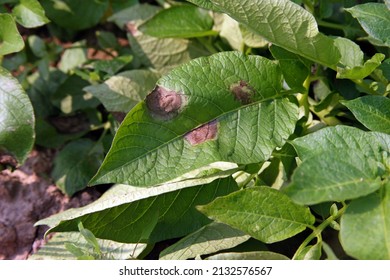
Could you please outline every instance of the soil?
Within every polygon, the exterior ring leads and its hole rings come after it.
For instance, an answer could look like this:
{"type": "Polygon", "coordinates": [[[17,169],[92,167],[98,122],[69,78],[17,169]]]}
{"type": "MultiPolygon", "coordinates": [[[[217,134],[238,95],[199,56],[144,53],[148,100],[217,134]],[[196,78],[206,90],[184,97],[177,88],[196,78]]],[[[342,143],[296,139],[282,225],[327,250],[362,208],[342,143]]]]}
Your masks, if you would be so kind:
{"type": "Polygon", "coordinates": [[[39,220],[70,208],[80,207],[90,203],[98,198],[102,194],[94,188],[87,188],[71,197],[64,195],[60,190],[51,180],[49,175],[52,168],[52,164],[56,151],[48,149],[35,149],[31,153],[25,163],[19,168],[13,171],[9,170],[4,170],[0,172],[0,260],[21,260],[26,259],[35,252],[48,240],[44,240],[44,233],[49,228],[42,226],[34,227],[35,222],[39,220]]]}

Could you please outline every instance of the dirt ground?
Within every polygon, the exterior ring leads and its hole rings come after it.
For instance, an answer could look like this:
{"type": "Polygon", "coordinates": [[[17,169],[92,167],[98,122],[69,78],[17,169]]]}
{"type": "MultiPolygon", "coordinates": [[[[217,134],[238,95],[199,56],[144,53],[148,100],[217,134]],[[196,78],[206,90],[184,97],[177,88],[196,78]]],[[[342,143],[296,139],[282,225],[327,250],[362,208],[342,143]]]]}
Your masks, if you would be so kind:
{"type": "Polygon", "coordinates": [[[43,237],[47,228],[42,226],[38,227],[34,227],[34,223],[41,219],[70,208],[83,206],[97,199],[102,194],[93,188],[89,188],[76,194],[71,198],[65,195],[54,185],[49,176],[52,166],[55,151],[48,149],[33,150],[23,166],[13,171],[7,170],[0,171],[0,260],[20,260],[27,259],[29,255],[35,253],[44,243],[43,237]]]}

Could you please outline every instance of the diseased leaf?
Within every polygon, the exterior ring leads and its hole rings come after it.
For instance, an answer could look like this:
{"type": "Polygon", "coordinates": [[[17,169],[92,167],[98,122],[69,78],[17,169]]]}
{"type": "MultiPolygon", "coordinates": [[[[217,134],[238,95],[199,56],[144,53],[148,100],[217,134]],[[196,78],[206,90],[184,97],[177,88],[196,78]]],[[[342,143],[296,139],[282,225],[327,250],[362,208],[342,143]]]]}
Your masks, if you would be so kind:
{"type": "Polygon", "coordinates": [[[7,71],[4,68],[0,67],[0,146],[0,157],[9,153],[17,159],[18,163],[22,164],[27,157],[33,146],[35,137],[35,119],[32,105],[27,95],[17,80],[7,71]]]}
{"type": "Polygon", "coordinates": [[[35,225],[49,225],[52,231],[60,232],[65,231],[77,231],[77,226],[80,221],[98,238],[107,239],[128,243],[144,242],[145,230],[157,214],[158,220],[154,229],[148,239],[150,243],[183,236],[197,230],[211,221],[195,209],[196,205],[208,203],[218,197],[237,190],[237,184],[230,176],[228,178],[218,179],[202,185],[184,182],[159,186],[152,188],[140,188],[123,185],[117,185],[109,190],[98,200],[82,208],[71,209],[39,221],[35,225]]]}
{"type": "Polygon", "coordinates": [[[348,101],[342,101],[341,103],[348,107],[352,112],[358,121],[362,123],[364,126],[373,131],[383,132],[389,134],[390,134],[390,99],[386,97],[382,96],[364,96],[348,101]]]}
{"type": "Polygon", "coordinates": [[[111,77],[102,84],[88,86],[83,89],[84,90],[91,93],[100,100],[107,110],[114,112],[123,112],[127,113],[132,108],[139,102],[144,99],[147,94],[152,90],[159,77],[157,73],[147,70],[136,69],[123,72],[111,77]]]}
{"type": "Polygon", "coordinates": [[[351,8],[346,9],[353,17],[357,19],[362,27],[367,33],[369,36],[368,38],[370,42],[376,45],[382,46],[386,46],[390,47],[390,11],[385,4],[381,3],[367,3],[365,4],[357,5],[351,8]]]}
{"type": "Polygon", "coordinates": [[[177,5],[163,10],[158,13],[139,27],[139,30],[145,34],[155,37],[164,38],[170,37],[173,38],[186,38],[206,36],[211,35],[215,35],[216,32],[212,30],[213,24],[213,20],[207,11],[192,5],[177,5]]]}
{"type": "MultiPolygon", "coordinates": [[[[281,0],[277,1],[271,0],[250,0],[245,2],[245,5],[238,1],[210,0],[208,4],[227,14],[239,22],[245,25],[252,31],[260,35],[270,42],[291,52],[302,56],[308,59],[330,67],[334,69],[340,58],[340,54],[332,39],[320,33],[319,33],[316,21],[313,15],[298,5],[288,0],[281,0]]],[[[206,1],[200,0],[191,0],[190,2],[204,6],[206,1]]]]}
{"type": "Polygon", "coordinates": [[[338,149],[334,148],[315,155],[302,162],[297,168],[293,174],[292,179],[292,183],[283,190],[295,202],[301,204],[310,205],[328,201],[343,201],[364,196],[373,192],[379,189],[381,185],[380,178],[378,178],[378,166],[375,160],[366,156],[361,152],[354,149],[338,149]]]}
{"type": "Polygon", "coordinates": [[[196,207],[203,213],[215,221],[222,222],[249,234],[253,237],[266,243],[272,243],[286,239],[295,235],[309,227],[314,223],[315,219],[308,208],[294,203],[289,197],[277,190],[267,187],[254,187],[238,191],[226,196],[218,198],[209,204],[196,207]]]}
{"type": "Polygon", "coordinates": [[[11,53],[18,52],[24,48],[24,42],[17,28],[16,24],[12,15],[8,14],[0,14],[0,55],[6,55],[11,53]]]}
{"type": "Polygon", "coordinates": [[[248,240],[251,237],[238,230],[232,228],[227,225],[219,223],[211,223],[206,225],[195,232],[188,235],[173,245],[164,250],[160,254],[160,260],[183,260],[196,257],[201,255],[205,255],[217,252],[221,250],[232,248],[248,240]]]}
{"type": "Polygon", "coordinates": [[[19,4],[12,9],[12,14],[14,15],[17,22],[27,28],[32,28],[41,26],[49,22],[49,19],[45,15],[45,11],[37,0],[21,0],[19,4]]]}
{"type": "Polygon", "coordinates": [[[116,134],[112,147],[97,175],[92,179],[91,184],[98,184],[110,182],[119,182],[140,186],[150,186],[167,182],[208,164],[219,161],[232,162],[239,164],[247,164],[267,160],[276,147],[282,147],[288,137],[294,130],[298,114],[298,107],[288,99],[278,98],[281,87],[281,74],[278,65],[267,59],[257,56],[247,56],[234,52],[228,52],[194,60],[174,70],[168,75],[159,80],[155,89],[140,103],[130,111],[116,134]]]}
{"type": "Polygon", "coordinates": [[[386,260],[390,259],[390,244],[389,240],[390,224],[390,184],[388,183],[377,192],[365,197],[352,201],[348,206],[347,210],[341,218],[340,240],[343,248],[352,257],[363,260],[386,260]]]}
{"type": "Polygon", "coordinates": [[[71,196],[76,192],[86,187],[87,183],[101,164],[103,156],[103,149],[100,143],[96,143],[88,139],[80,139],[70,143],[63,148],[56,157],[54,161],[54,168],[52,172],[52,176],[56,183],[65,194],[71,196]]]}

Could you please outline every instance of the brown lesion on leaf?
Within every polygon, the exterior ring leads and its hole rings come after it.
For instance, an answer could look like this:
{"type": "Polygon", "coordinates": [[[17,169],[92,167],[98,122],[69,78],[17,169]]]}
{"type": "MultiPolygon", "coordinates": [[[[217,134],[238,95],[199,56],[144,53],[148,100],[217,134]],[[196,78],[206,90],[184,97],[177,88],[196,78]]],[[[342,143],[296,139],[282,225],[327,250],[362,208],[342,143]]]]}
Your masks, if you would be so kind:
{"type": "Polygon", "coordinates": [[[153,117],[156,117],[165,120],[169,120],[177,116],[184,105],[185,98],[183,94],[172,90],[167,89],[161,86],[156,86],[152,92],[146,96],[145,102],[147,107],[151,113],[153,117]]]}
{"type": "Polygon", "coordinates": [[[218,122],[215,120],[196,128],[189,132],[185,135],[185,138],[192,146],[200,144],[205,142],[209,140],[213,140],[217,138],[218,130],[218,122]]]}
{"type": "Polygon", "coordinates": [[[255,89],[251,86],[245,81],[243,80],[238,81],[240,82],[235,83],[230,86],[230,90],[234,96],[234,98],[244,105],[248,104],[252,102],[252,98],[255,93],[255,89]]]}
{"type": "Polygon", "coordinates": [[[126,31],[134,36],[138,35],[141,32],[138,29],[138,27],[135,21],[130,21],[125,24],[125,29],[126,31]]]}

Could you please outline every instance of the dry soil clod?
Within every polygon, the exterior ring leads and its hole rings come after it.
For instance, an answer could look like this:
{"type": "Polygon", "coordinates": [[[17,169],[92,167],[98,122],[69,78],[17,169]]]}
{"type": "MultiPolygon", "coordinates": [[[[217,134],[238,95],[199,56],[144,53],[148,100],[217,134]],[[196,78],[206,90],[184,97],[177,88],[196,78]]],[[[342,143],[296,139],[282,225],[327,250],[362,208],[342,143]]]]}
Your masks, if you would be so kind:
{"type": "Polygon", "coordinates": [[[160,86],[156,86],[150,94],[146,96],[146,105],[153,117],[156,117],[165,120],[169,120],[177,116],[180,110],[183,106],[183,94],[170,90],[160,86]]]}
{"type": "Polygon", "coordinates": [[[235,83],[230,86],[230,90],[234,96],[234,98],[244,105],[248,104],[252,102],[252,98],[255,93],[255,89],[249,85],[246,81],[242,80],[238,81],[240,82],[235,83]]]}
{"type": "Polygon", "coordinates": [[[206,142],[206,141],[216,139],[218,132],[218,124],[216,120],[214,120],[199,127],[194,129],[185,135],[185,139],[193,146],[206,142]]]}

